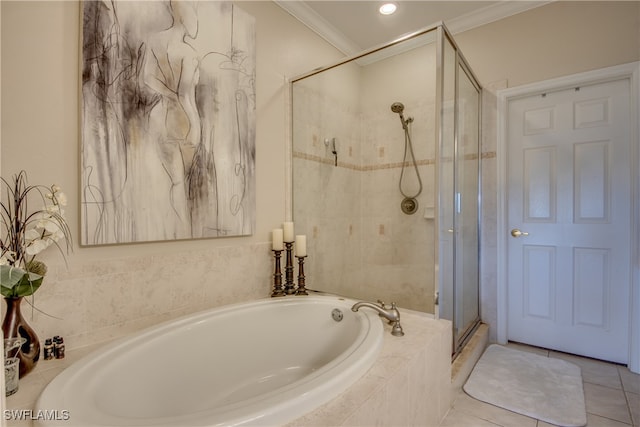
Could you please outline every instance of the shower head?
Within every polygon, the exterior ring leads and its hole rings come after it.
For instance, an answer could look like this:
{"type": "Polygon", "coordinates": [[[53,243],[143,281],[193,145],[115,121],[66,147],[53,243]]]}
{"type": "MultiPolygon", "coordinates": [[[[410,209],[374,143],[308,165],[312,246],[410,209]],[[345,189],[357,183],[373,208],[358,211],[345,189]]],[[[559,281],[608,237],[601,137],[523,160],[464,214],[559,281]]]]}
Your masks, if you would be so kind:
{"type": "Polygon", "coordinates": [[[391,110],[392,112],[402,114],[403,110],[404,110],[404,106],[402,103],[398,102],[394,102],[391,106],[391,110]]]}
{"type": "Polygon", "coordinates": [[[407,130],[407,124],[412,122],[414,120],[411,117],[405,120],[404,115],[403,117],[404,106],[402,103],[398,102],[394,102],[391,106],[391,111],[398,114],[402,124],[403,129],[407,130]]]}

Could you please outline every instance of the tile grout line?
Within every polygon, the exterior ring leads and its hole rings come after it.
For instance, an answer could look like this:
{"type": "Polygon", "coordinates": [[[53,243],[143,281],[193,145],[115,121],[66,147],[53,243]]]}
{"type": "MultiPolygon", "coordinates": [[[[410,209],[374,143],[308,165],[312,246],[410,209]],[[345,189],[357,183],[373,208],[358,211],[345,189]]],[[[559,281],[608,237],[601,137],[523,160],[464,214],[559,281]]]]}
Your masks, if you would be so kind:
{"type": "Polygon", "coordinates": [[[623,381],[619,366],[618,368],[616,369],[620,382],[624,397],[626,402],[627,410],[629,417],[632,426],[635,425],[635,421],[631,409],[631,403],[628,396],[624,381],[623,381]]]}
{"type": "MultiPolygon", "coordinates": [[[[583,394],[584,392],[584,384],[590,384],[606,388],[612,390],[622,390],[625,399],[626,407],[627,412],[631,421],[631,425],[624,422],[617,420],[598,414],[592,413],[586,410],[586,406],[585,409],[586,413],[610,420],[616,422],[631,426],[636,426],[635,421],[631,412],[631,404],[628,397],[620,371],[620,367],[616,365],[616,371],[621,388],[619,389],[596,383],[586,381],[582,375],[582,367],[576,364],[580,368],[583,385],[583,394]]],[[[547,357],[551,358],[551,350],[547,350],[547,357]]],[[[604,361],[596,361],[603,364],[609,363],[604,361]]],[[[585,405],[586,403],[586,394],[585,396],[585,405]]],[[[540,420],[538,420],[539,425],[540,420]]]]}
{"type": "MultiPolygon", "coordinates": [[[[621,368],[622,369],[627,367],[611,362],[593,359],[593,361],[599,365],[612,365],[616,367],[616,372],[620,386],[620,388],[617,388],[601,384],[594,382],[586,381],[582,375],[583,390],[586,383],[594,386],[606,388],[609,390],[620,391],[624,394],[625,402],[629,423],[603,415],[587,411],[586,413],[594,416],[627,426],[640,426],[638,423],[639,420],[635,420],[631,411],[631,403],[629,397],[629,393],[636,394],[631,391],[627,391],[622,376],[621,368]]],[[[544,349],[546,354],[545,357],[552,358],[552,350],[544,349]]],[[[484,418],[470,414],[474,417],[493,424],[494,422],[484,418]]],[[[579,364],[571,361],[567,362],[572,363],[579,367],[582,374],[583,368],[579,364]]],[[[532,418],[536,420],[536,427],[540,427],[541,420],[532,418]]],[[[561,358],[556,358],[560,360],[565,360],[561,358]]]]}

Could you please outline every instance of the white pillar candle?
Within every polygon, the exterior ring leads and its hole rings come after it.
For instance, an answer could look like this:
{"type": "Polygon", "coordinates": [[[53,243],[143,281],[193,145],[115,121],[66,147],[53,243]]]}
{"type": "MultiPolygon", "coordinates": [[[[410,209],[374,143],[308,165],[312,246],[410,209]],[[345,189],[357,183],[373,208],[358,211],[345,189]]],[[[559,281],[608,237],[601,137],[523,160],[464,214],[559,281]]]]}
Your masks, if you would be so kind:
{"type": "Polygon", "coordinates": [[[283,249],[283,230],[281,229],[274,229],[272,232],[272,249],[275,250],[282,251],[283,249]]]}
{"type": "Polygon", "coordinates": [[[284,222],[283,225],[283,236],[284,242],[285,242],[289,243],[294,242],[294,223],[292,222],[284,222]]]}
{"type": "Polygon", "coordinates": [[[298,257],[302,257],[307,256],[306,241],[306,235],[297,235],[295,241],[295,246],[296,256],[298,257]]]}

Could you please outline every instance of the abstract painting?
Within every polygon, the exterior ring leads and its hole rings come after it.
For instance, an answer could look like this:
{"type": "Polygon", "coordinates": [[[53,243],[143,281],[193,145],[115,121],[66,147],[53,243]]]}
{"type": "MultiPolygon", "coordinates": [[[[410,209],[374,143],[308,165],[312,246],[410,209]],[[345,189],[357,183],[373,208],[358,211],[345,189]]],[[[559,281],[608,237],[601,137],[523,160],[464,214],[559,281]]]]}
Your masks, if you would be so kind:
{"type": "Polygon", "coordinates": [[[100,0],[82,2],[81,116],[81,244],[96,245],[246,235],[253,234],[255,225],[255,19],[230,1],[131,1],[100,0]]]}

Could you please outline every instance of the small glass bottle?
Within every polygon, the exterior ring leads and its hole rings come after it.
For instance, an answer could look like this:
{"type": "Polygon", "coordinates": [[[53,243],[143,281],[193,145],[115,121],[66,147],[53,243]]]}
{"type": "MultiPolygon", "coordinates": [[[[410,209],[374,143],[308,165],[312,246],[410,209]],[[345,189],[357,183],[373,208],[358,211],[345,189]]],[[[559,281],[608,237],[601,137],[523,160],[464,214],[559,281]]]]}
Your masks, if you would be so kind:
{"type": "Polygon", "coordinates": [[[47,338],[45,341],[43,352],[44,352],[44,360],[49,360],[54,358],[54,346],[51,338],[47,338]]]}
{"type": "Polygon", "coordinates": [[[56,359],[61,359],[65,357],[65,346],[64,341],[62,337],[58,337],[57,341],[55,342],[54,343],[55,355],[56,359]]]}
{"type": "Polygon", "coordinates": [[[57,343],[60,338],[61,337],[57,335],[52,338],[53,350],[53,357],[56,358],[57,358],[57,343]]]}

